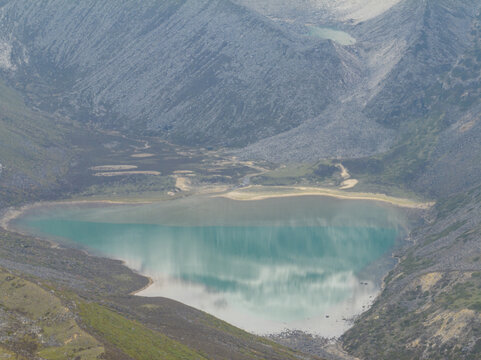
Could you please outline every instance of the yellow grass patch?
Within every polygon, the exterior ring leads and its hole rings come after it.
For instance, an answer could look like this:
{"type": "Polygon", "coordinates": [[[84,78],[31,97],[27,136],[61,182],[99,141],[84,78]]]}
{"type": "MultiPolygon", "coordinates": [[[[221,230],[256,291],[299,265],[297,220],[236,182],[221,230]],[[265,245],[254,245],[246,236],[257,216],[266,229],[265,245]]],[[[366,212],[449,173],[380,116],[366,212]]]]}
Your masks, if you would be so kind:
{"type": "Polygon", "coordinates": [[[191,188],[191,184],[190,179],[189,179],[185,177],[177,177],[175,187],[181,190],[182,191],[189,191],[191,188]]]}
{"type": "Polygon", "coordinates": [[[442,277],[442,274],[438,272],[432,272],[434,273],[429,273],[424,275],[419,278],[419,282],[422,289],[422,291],[427,291],[433,287],[442,277]]]}
{"type": "Polygon", "coordinates": [[[75,316],[61,301],[54,292],[48,291],[33,283],[8,273],[0,269],[0,306],[10,311],[18,313],[27,318],[40,328],[44,338],[55,339],[57,343],[64,345],[54,346],[39,346],[38,355],[46,359],[63,359],[67,358],[96,359],[104,352],[103,346],[93,337],[80,328],[76,322],[75,316]]]}
{"type": "Polygon", "coordinates": [[[435,337],[439,337],[443,342],[447,342],[453,339],[459,338],[464,335],[465,330],[469,325],[475,317],[481,318],[479,314],[472,310],[467,309],[463,309],[456,312],[450,311],[446,311],[439,314],[427,321],[427,325],[430,326],[437,324],[438,329],[434,336],[435,337]]]}

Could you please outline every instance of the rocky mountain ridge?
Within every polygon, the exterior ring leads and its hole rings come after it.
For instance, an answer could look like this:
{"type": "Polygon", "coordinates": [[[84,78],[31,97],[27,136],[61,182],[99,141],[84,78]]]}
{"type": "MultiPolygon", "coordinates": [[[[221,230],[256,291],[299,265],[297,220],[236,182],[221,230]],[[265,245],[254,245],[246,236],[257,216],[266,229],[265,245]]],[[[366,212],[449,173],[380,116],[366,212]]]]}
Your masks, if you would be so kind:
{"type": "Polygon", "coordinates": [[[11,53],[10,76],[25,86],[40,82],[52,86],[51,94],[58,94],[56,107],[68,108],[71,114],[79,116],[85,108],[88,115],[103,126],[143,133],[152,132],[183,143],[207,145],[243,145],[294,127],[315,116],[358,76],[356,68],[340,57],[334,45],[329,42],[297,37],[284,31],[271,21],[229,1],[146,1],[140,5],[132,1],[123,1],[121,6],[108,2],[66,3],[60,0],[53,0],[42,4],[28,1],[6,1],[0,10],[1,25],[0,36],[11,53]]]}
{"type": "MultiPolygon", "coordinates": [[[[480,4],[475,0],[411,1],[394,2],[377,16],[355,23],[344,22],[334,25],[330,19],[315,26],[339,26],[357,39],[355,44],[346,46],[310,33],[301,16],[293,23],[275,21],[250,9],[251,3],[214,0],[192,1],[147,1],[138,6],[133,1],[123,1],[120,6],[107,2],[85,2],[74,4],[56,0],[40,3],[18,0],[3,1],[0,11],[0,63],[5,76],[21,90],[31,95],[39,107],[58,110],[86,122],[133,133],[160,135],[175,142],[217,147],[222,146],[241,148],[237,153],[246,158],[266,159],[274,162],[306,161],[337,157],[357,158],[385,152],[399,140],[405,120],[425,116],[430,108],[429,93],[470,45],[472,24],[480,4]]],[[[336,12],[324,4],[311,4],[332,17],[336,12]]],[[[341,9],[358,9],[359,3],[342,3],[341,9]]],[[[282,2],[268,3],[283,12],[286,5],[282,2]]]]}

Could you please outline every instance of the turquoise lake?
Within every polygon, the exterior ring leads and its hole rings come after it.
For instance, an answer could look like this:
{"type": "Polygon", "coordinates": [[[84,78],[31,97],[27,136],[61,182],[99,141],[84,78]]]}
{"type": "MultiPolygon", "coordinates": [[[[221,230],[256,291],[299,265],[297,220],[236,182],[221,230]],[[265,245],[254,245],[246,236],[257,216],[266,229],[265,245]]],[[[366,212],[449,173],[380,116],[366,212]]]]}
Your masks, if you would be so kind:
{"type": "Polygon", "coordinates": [[[153,278],[154,284],[139,294],[143,296],[162,296],[172,298],[208,312],[249,331],[262,334],[279,332],[285,329],[298,329],[326,336],[338,336],[350,325],[346,319],[355,315],[367,307],[379,291],[380,279],[393,263],[388,255],[402,234],[405,220],[399,209],[372,202],[338,200],[324,197],[306,197],[284,198],[255,201],[236,201],[219,198],[198,197],[143,205],[113,205],[51,206],[28,211],[12,225],[35,234],[52,238],[63,244],[83,248],[95,254],[124,260],[128,266],[153,278]]]}

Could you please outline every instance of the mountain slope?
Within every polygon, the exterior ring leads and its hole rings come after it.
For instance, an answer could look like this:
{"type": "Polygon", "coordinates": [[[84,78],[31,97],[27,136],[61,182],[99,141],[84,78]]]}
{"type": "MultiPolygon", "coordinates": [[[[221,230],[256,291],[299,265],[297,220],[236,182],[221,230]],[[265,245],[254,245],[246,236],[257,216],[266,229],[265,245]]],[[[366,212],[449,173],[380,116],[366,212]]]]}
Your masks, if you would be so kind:
{"type": "MultiPolygon", "coordinates": [[[[359,22],[341,24],[358,42],[348,46],[314,36],[302,20],[309,17],[302,11],[297,15],[294,26],[286,21],[273,21],[233,2],[216,0],[146,1],[139,5],[131,0],[115,4],[104,1],[73,4],[60,0],[50,0],[41,4],[24,0],[7,0],[0,9],[0,65],[6,75],[40,107],[50,111],[59,109],[83,121],[138,134],[155,133],[176,142],[207,146],[250,146],[238,154],[247,158],[260,158],[275,161],[314,161],[320,158],[341,157],[359,158],[386,151],[402,138],[404,122],[425,116],[432,107],[431,95],[442,77],[469,46],[472,36],[470,29],[479,5],[475,0],[418,1],[414,0],[393,1],[375,17],[364,18],[359,22]]],[[[344,2],[333,7],[331,13],[364,11],[358,2],[344,2]]],[[[330,8],[326,2],[305,4],[306,8],[330,8]]],[[[287,4],[267,2],[261,4],[283,10],[287,4]]],[[[332,20],[314,25],[328,26],[332,20]]]]}
{"type": "MultiPolygon", "coordinates": [[[[433,96],[438,89],[442,78],[471,45],[473,37],[471,30],[480,5],[478,1],[429,1],[405,0],[397,3],[380,15],[355,25],[343,24],[344,28],[356,38],[355,51],[349,52],[360,75],[339,98],[318,116],[289,131],[262,140],[248,147],[242,155],[248,158],[263,158],[281,162],[298,161],[314,161],[320,158],[358,158],[384,152],[402,142],[407,135],[405,127],[424,128],[423,117],[428,115],[437,99],[433,96]]],[[[343,58],[348,56],[345,48],[337,47],[343,58]]]]}
{"type": "Polygon", "coordinates": [[[440,200],[429,223],[411,234],[411,246],[395,254],[400,260],[399,265],[386,277],[384,290],[370,309],[357,320],[354,327],[343,336],[344,347],[354,355],[364,359],[479,359],[481,351],[481,244],[479,240],[481,232],[481,188],[479,187],[468,192],[440,200]]]}
{"type": "MultiPolygon", "coordinates": [[[[417,113],[409,117],[401,111],[402,118],[385,117],[392,120],[392,126],[397,127],[398,140],[390,150],[369,159],[346,161],[346,164],[356,176],[364,176],[368,174],[371,180],[376,183],[403,186],[432,197],[444,196],[468,189],[479,184],[481,177],[480,159],[481,149],[479,142],[481,132],[479,119],[481,115],[480,77],[481,57],[481,16],[479,10],[472,21],[468,33],[469,39],[455,59],[443,65],[444,70],[418,78],[426,79],[426,83],[418,87],[420,91],[415,99],[420,104],[425,104],[424,109],[412,110],[417,113]]],[[[399,105],[411,95],[407,84],[407,90],[404,97],[399,97],[399,105]]],[[[416,66],[425,67],[426,63],[420,62],[416,66]]],[[[385,112],[394,110],[386,105],[385,112]]],[[[403,104],[409,109],[415,109],[409,105],[403,104]]]]}
{"type": "Polygon", "coordinates": [[[440,76],[451,68],[460,55],[464,53],[470,45],[472,37],[471,31],[473,22],[479,6],[479,2],[472,0],[465,1],[449,0],[434,1],[430,0],[425,1],[405,0],[394,7],[380,17],[361,25],[361,30],[365,40],[374,38],[374,42],[383,43],[396,41],[403,51],[394,48],[392,52],[399,53],[397,61],[390,71],[387,77],[381,81],[374,97],[370,99],[365,109],[366,114],[377,121],[393,128],[399,128],[400,123],[409,119],[417,118],[424,115],[429,111],[431,103],[428,92],[439,80],[440,76]]]}
{"type": "Polygon", "coordinates": [[[14,200],[18,201],[23,198],[26,191],[43,193],[57,186],[69,169],[73,153],[65,136],[71,129],[70,125],[61,117],[30,109],[21,95],[0,81],[0,207],[10,204],[14,200]]]}
{"type": "Polygon", "coordinates": [[[386,277],[384,290],[371,309],[361,316],[343,338],[345,348],[351,353],[361,358],[376,359],[394,358],[449,359],[479,359],[481,352],[481,245],[481,186],[481,121],[480,71],[481,67],[481,14],[477,13],[469,32],[471,38],[464,52],[460,53],[451,66],[439,74],[437,80],[422,98],[429,101],[430,105],[425,116],[405,120],[401,127],[405,133],[403,140],[384,157],[361,161],[362,164],[378,164],[378,177],[388,181],[401,182],[408,187],[438,199],[436,207],[428,215],[426,224],[411,233],[409,246],[394,255],[399,258],[399,265],[386,277]]]}
{"type": "Polygon", "coordinates": [[[155,132],[182,143],[216,145],[243,145],[294,127],[320,113],[357,75],[340,57],[332,43],[292,37],[267,19],[226,0],[142,1],[123,1],[119,4],[106,1],[87,1],[76,3],[54,0],[40,3],[23,0],[9,0],[0,8],[0,38],[11,51],[11,59],[8,71],[11,77],[25,85],[42,83],[52,86],[47,102],[52,102],[52,96],[79,117],[83,110],[104,126],[128,129],[138,133],[155,132]]]}

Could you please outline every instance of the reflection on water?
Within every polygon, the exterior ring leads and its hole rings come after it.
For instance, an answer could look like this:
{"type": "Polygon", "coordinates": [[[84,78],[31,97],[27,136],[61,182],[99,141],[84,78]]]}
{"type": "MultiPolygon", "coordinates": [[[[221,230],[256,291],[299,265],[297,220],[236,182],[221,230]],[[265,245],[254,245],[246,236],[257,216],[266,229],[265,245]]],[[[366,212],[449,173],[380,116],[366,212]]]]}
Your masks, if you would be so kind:
{"type": "Polygon", "coordinates": [[[359,203],[323,201],[304,198],[287,201],[278,201],[235,203],[223,200],[202,200],[193,207],[188,201],[138,207],[62,209],[50,209],[39,214],[31,214],[21,219],[21,224],[39,233],[66,239],[100,254],[125,260],[128,265],[152,277],[155,284],[141,293],[145,296],[166,296],[202,309],[245,329],[260,333],[281,331],[285,328],[296,328],[329,336],[338,335],[349,325],[341,318],[356,314],[376,293],[378,287],[372,278],[358,279],[359,272],[391,249],[398,233],[392,210],[359,203]],[[289,219],[275,220],[270,211],[277,212],[282,204],[289,219]],[[355,214],[365,214],[352,220],[350,226],[342,226],[337,219],[346,219],[355,214]],[[192,225],[195,208],[205,209],[192,225]],[[150,217],[152,223],[137,223],[150,217]],[[336,216],[333,212],[341,209],[343,213],[336,216]]]}

